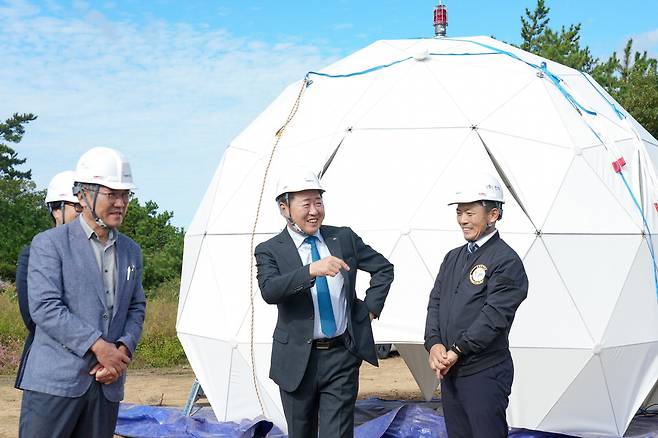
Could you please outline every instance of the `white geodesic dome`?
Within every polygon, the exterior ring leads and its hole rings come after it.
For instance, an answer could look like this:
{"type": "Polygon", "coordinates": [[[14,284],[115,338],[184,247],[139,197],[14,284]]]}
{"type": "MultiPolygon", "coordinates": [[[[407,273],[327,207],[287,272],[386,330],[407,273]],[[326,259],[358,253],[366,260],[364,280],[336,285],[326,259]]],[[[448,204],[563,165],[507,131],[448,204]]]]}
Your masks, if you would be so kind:
{"type": "MultiPolygon", "coordinates": [[[[274,189],[281,170],[299,164],[317,171],[325,188],[326,224],[348,225],[395,264],[395,280],[380,320],[373,322],[376,342],[396,344],[424,394],[429,397],[438,383],[427,367],[422,341],[428,295],[446,251],[464,243],[451,207],[446,207],[446,194],[471,171],[484,171],[498,176],[507,185],[504,219],[498,224],[502,236],[524,260],[530,283],[529,295],[518,311],[510,338],[515,365],[515,378],[508,414],[510,426],[574,434],[621,435],[658,378],[658,307],[653,246],[658,240],[657,190],[654,163],[658,158],[658,142],[587,75],[485,37],[379,41],[306,78],[290,86],[228,146],[186,236],[177,330],[189,360],[219,420],[250,418],[263,414],[285,427],[277,386],[268,378],[272,335],[277,309],[264,303],[256,286],[251,239],[261,192],[263,201],[254,236],[255,245],[278,233],[285,226],[274,203],[274,189]],[[297,102],[298,108],[285,130],[279,132],[297,102]],[[264,180],[278,131],[281,137],[264,180]]],[[[367,288],[368,274],[360,274],[358,292],[367,288]]]]}

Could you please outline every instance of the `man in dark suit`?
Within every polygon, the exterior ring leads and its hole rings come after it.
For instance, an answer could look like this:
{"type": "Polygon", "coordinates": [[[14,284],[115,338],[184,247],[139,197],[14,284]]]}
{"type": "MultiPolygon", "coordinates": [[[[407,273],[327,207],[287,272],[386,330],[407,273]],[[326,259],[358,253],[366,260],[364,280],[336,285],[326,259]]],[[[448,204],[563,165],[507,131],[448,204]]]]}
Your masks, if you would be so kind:
{"type": "MultiPolygon", "coordinates": [[[[55,227],[60,226],[75,220],[82,211],[82,207],[77,198],[73,195],[74,171],[63,171],[53,177],[48,186],[45,202],[47,206],[55,227]]],[[[15,388],[22,389],[21,385],[25,364],[34,336],[36,326],[31,317],[29,311],[27,284],[27,277],[30,248],[29,244],[21,250],[17,260],[16,281],[17,295],[21,316],[28,331],[20,361],[15,382],[15,388]]]]}
{"type": "Polygon", "coordinates": [[[425,332],[425,346],[429,353],[429,366],[442,381],[441,386],[443,409],[449,438],[502,438],[508,436],[506,412],[513,379],[513,365],[509,347],[508,336],[517,308],[527,296],[528,281],[521,259],[500,237],[495,225],[502,217],[503,191],[497,179],[489,175],[474,175],[464,189],[457,192],[453,204],[457,204],[457,220],[468,244],[451,250],[445,257],[429,298],[425,332]]]}
{"type": "Polygon", "coordinates": [[[354,426],[354,406],[358,390],[358,375],[362,359],[377,366],[377,356],[370,322],[380,315],[393,278],[393,265],[383,256],[364,243],[350,228],[323,226],[324,209],[321,183],[311,171],[287,174],[279,183],[276,200],[287,226],[280,234],[257,246],[255,252],[260,290],[266,303],[278,305],[278,320],[274,331],[270,376],[279,386],[290,438],[305,438],[319,436],[329,438],[352,437],[354,426]],[[357,269],[372,274],[364,302],[357,298],[355,289],[357,269]]]}

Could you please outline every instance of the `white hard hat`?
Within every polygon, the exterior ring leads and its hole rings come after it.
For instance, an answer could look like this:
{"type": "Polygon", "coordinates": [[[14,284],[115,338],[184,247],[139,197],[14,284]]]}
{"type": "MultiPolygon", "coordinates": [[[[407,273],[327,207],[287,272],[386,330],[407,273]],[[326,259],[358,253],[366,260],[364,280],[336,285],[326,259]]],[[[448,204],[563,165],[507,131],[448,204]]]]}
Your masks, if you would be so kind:
{"type": "Polygon", "coordinates": [[[284,174],[278,181],[276,193],[276,200],[282,195],[286,193],[298,192],[306,190],[319,190],[321,193],[325,191],[322,187],[318,178],[311,170],[295,170],[284,174]]]}
{"type": "Polygon", "coordinates": [[[120,190],[129,190],[135,188],[133,181],[130,165],[126,158],[120,152],[110,148],[102,147],[95,147],[84,153],[77,162],[75,181],[79,183],[97,184],[105,186],[111,189],[120,190]]]}
{"type": "Polygon", "coordinates": [[[65,201],[74,203],[78,203],[77,197],[73,195],[73,187],[75,179],[75,172],[71,170],[64,171],[57,174],[52,178],[48,186],[46,198],[45,200],[46,204],[59,201],[65,201]]]}
{"type": "Polygon", "coordinates": [[[487,173],[476,173],[468,177],[453,194],[452,200],[448,205],[463,203],[468,203],[485,200],[504,203],[503,192],[502,187],[497,178],[487,173]]]}

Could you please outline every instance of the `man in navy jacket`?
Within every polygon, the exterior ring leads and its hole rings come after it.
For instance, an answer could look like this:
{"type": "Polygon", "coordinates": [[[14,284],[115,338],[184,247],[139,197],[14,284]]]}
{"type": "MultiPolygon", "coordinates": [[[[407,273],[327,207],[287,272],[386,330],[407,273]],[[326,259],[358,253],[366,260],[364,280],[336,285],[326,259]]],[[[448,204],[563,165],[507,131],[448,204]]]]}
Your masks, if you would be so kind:
{"type": "MultiPolygon", "coordinates": [[[[82,207],[73,193],[75,171],[63,171],[53,177],[49,184],[45,201],[55,227],[74,221],[82,211],[82,207]]],[[[20,252],[17,260],[16,281],[16,287],[20,313],[28,331],[21,356],[15,382],[15,388],[22,389],[22,381],[25,365],[35,333],[36,325],[32,319],[29,310],[27,284],[27,277],[30,249],[30,245],[26,245],[20,252]]]]}
{"type": "Polygon", "coordinates": [[[467,244],[450,251],[444,259],[429,298],[425,332],[425,346],[429,353],[429,367],[443,380],[441,385],[443,408],[449,438],[492,438],[509,436],[505,414],[513,380],[513,365],[509,347],[508,336],[517,308],[527,296],[528,282],[521,258],[500,237],[495,225],[502,216],[503,193],[500,183],[491,175],[475,175],[465,188],[455,193],[457,219],[467,244]]]}

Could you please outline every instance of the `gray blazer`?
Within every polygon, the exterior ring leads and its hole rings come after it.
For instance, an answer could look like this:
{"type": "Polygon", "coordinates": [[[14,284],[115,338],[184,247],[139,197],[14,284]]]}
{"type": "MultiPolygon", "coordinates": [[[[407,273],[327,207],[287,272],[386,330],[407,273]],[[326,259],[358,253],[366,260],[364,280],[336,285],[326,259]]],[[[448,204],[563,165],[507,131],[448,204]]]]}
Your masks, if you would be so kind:
{"type": "MultiPolygon", "coordinates": [[[[32,241],[28,272],[28,289],[30,313],[36,325],[35,337],[26,362],[22,385],[26,389],[58,396],[77,397],[85,393],[95,378],[87,374],[97,361],[89,349],[100,336],[108,342],[124,344],[133,354],[141,335],[145,313],[145,298],[141,283],[142,267],[141,250],[135,242],[121,233],[116,240],[117,277],[113,315],[107,315],[102,277],[91,247],[80,223],[76,221],[38,234],[32,241]],[[111,317],[109,333],[104,333],[104,321],[111,317]]],[[[123,400],[125,373],[117,382],[103,386],[104,395],[109,401],[123,400]]]]}
{"type": "MultiPolygon", "coordinates": [[[[303,266],[294,242],[285,228],[280,234],[258,245],[255,250],[259,285],[263,299],[270,304],[276,304],[278,308],[278,318],[273,337],[270,376],[284,391],[292,392],[298,387],[305,372],[311,351],[314,322],[314,308],[310,290],[314,283],[310,276],[308,266],[303,266]]],[[[321,226],[320,231],[332,255],[343,259],[350,267],[350,272],[342,271],[347,302],[348,333],[347,348],[358,357],[374,365],[378,364],[369,315],[369,311],[378,317],[382,310],[394,276],[394,267],[385,257],[364,243],[361,238],[348,227],[321,226]],[[357,298],[355,289],[357,269],[371,274],[370,286],[366,291],[365,302],[357,298]]]]}

